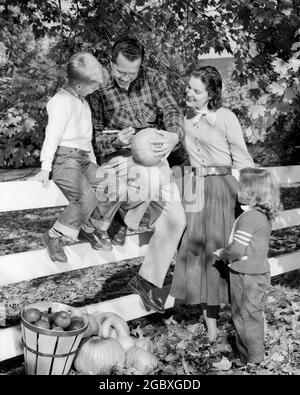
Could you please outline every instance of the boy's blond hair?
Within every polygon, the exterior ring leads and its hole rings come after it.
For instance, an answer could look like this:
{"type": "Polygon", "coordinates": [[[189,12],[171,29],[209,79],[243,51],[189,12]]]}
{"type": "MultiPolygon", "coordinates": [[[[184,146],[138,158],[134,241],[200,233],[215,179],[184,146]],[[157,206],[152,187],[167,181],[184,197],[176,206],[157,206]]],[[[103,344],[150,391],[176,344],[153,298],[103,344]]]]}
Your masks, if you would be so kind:
{"type": "Polygon", "coordinates": [[[67,75],[69,84],[73,85],[77,83],[83,83],[88,84],[96,82],[102,83],[104,80],[106,75],[105,70],[101,65],[97,59],[90,53],[86,52],[79,52],[71,56],[67,65],[67,75]]]}

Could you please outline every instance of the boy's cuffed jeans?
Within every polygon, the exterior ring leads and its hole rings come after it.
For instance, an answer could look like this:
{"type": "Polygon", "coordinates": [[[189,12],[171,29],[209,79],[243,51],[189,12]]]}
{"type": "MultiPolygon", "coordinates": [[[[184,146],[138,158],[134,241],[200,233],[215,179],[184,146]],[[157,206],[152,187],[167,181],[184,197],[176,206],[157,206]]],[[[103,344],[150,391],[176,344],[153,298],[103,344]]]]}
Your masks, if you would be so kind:
{"type": "Polygon", "coordinates": [[[113,217],[118,209],[127,192],[126,184],[116,180],[115,174],[103,169],[96,164],[91,162],[88,153],[83,151],[64,147],[63,149],[59,149],[54,161],[52,173],[52,178],[69,202],[69,204],[54,225],[54,229],[68,237],[76,240],[80,229],[83,224],[87,224],[101,231],[107,230],[113,217]]]}
{"type": "Polygon", "coordinates": [[[263,361],[265,352],[264,345],[264,314],[266,299],[266,292],[270,284],[270,273],[250,275],[236,272],[230,268],[230,283],[231,307],[232,317],[236,332],[236,344],[242,361],[246,363],[259,363],[263,361]]]}

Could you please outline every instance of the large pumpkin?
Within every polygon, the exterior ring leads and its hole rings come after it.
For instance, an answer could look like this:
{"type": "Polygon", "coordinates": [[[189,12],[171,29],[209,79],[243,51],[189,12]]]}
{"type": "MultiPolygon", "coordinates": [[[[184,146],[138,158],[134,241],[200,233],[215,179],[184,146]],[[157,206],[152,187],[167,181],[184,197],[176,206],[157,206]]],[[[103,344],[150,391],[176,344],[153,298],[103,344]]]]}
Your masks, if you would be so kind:
{"type": "Polygon", "coordinates": [[[160,137],[157,133],[157,129],[151,128],[147,128],[138,132],[133,138],[131,146],[133,160],[138,164],[146,166],[158,166],[161,160],[161,157],[155,157],[152,148],[152,144],[154,144],[150,141],[160,137]]]}
{"type": "Polygon", "coordinates": [[[78,373],[88,375],[96,375],[111,374],[112,368],[117,367],[122,368],[125,361],[125,353],[122,347],[117,340],[111,338],[105,339],[97,336],[93,336],[82,343],[78,350],[77,356],[74,363],[75,368],[78,373]]]}

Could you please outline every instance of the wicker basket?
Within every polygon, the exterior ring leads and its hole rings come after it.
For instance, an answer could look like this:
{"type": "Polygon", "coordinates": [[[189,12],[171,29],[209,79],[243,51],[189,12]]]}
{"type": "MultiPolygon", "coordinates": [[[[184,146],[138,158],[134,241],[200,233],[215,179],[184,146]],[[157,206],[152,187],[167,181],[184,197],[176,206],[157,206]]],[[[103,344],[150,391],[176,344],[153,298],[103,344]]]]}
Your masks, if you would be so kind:
{"type": "Polygon", "coordinates": [[[40,302],[29,305],[21,311],[21,324],[23,341],[26,372],[27,375],[67,375],[69,372],[76,353],[83,335],[87,328],[88,323],[82,312],[78,309],[69,306],[64,304],[45,302],[40,302]],[[42,311],[47,311],[50,307],[52,312],[67,311],[73,316],[82,317],[85,321],[85,326],[79,329],[68,331],[58,331],[40,328],[35,326],[24,319],[25,311],[30,308],[36,308],[42,311]]]}

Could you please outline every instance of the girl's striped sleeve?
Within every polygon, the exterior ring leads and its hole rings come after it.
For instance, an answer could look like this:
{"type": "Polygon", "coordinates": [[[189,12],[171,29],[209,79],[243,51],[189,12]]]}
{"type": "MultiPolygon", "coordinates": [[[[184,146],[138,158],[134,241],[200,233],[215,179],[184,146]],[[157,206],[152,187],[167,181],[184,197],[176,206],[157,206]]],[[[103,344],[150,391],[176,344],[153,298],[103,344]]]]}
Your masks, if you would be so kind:
{"type": "Polygon", "coordinates": [[[253,217],[250,212],[248,212],[241,215],[238,219],[236,223],[233,235],[233,239],[231,243],[225,248],[221,250],[220,255],[221,260],[234,261],[239,259],[245,255],[247,255],[247,249],[250,243],[254,233],[256,227],[256,223],[253,217]]]}

